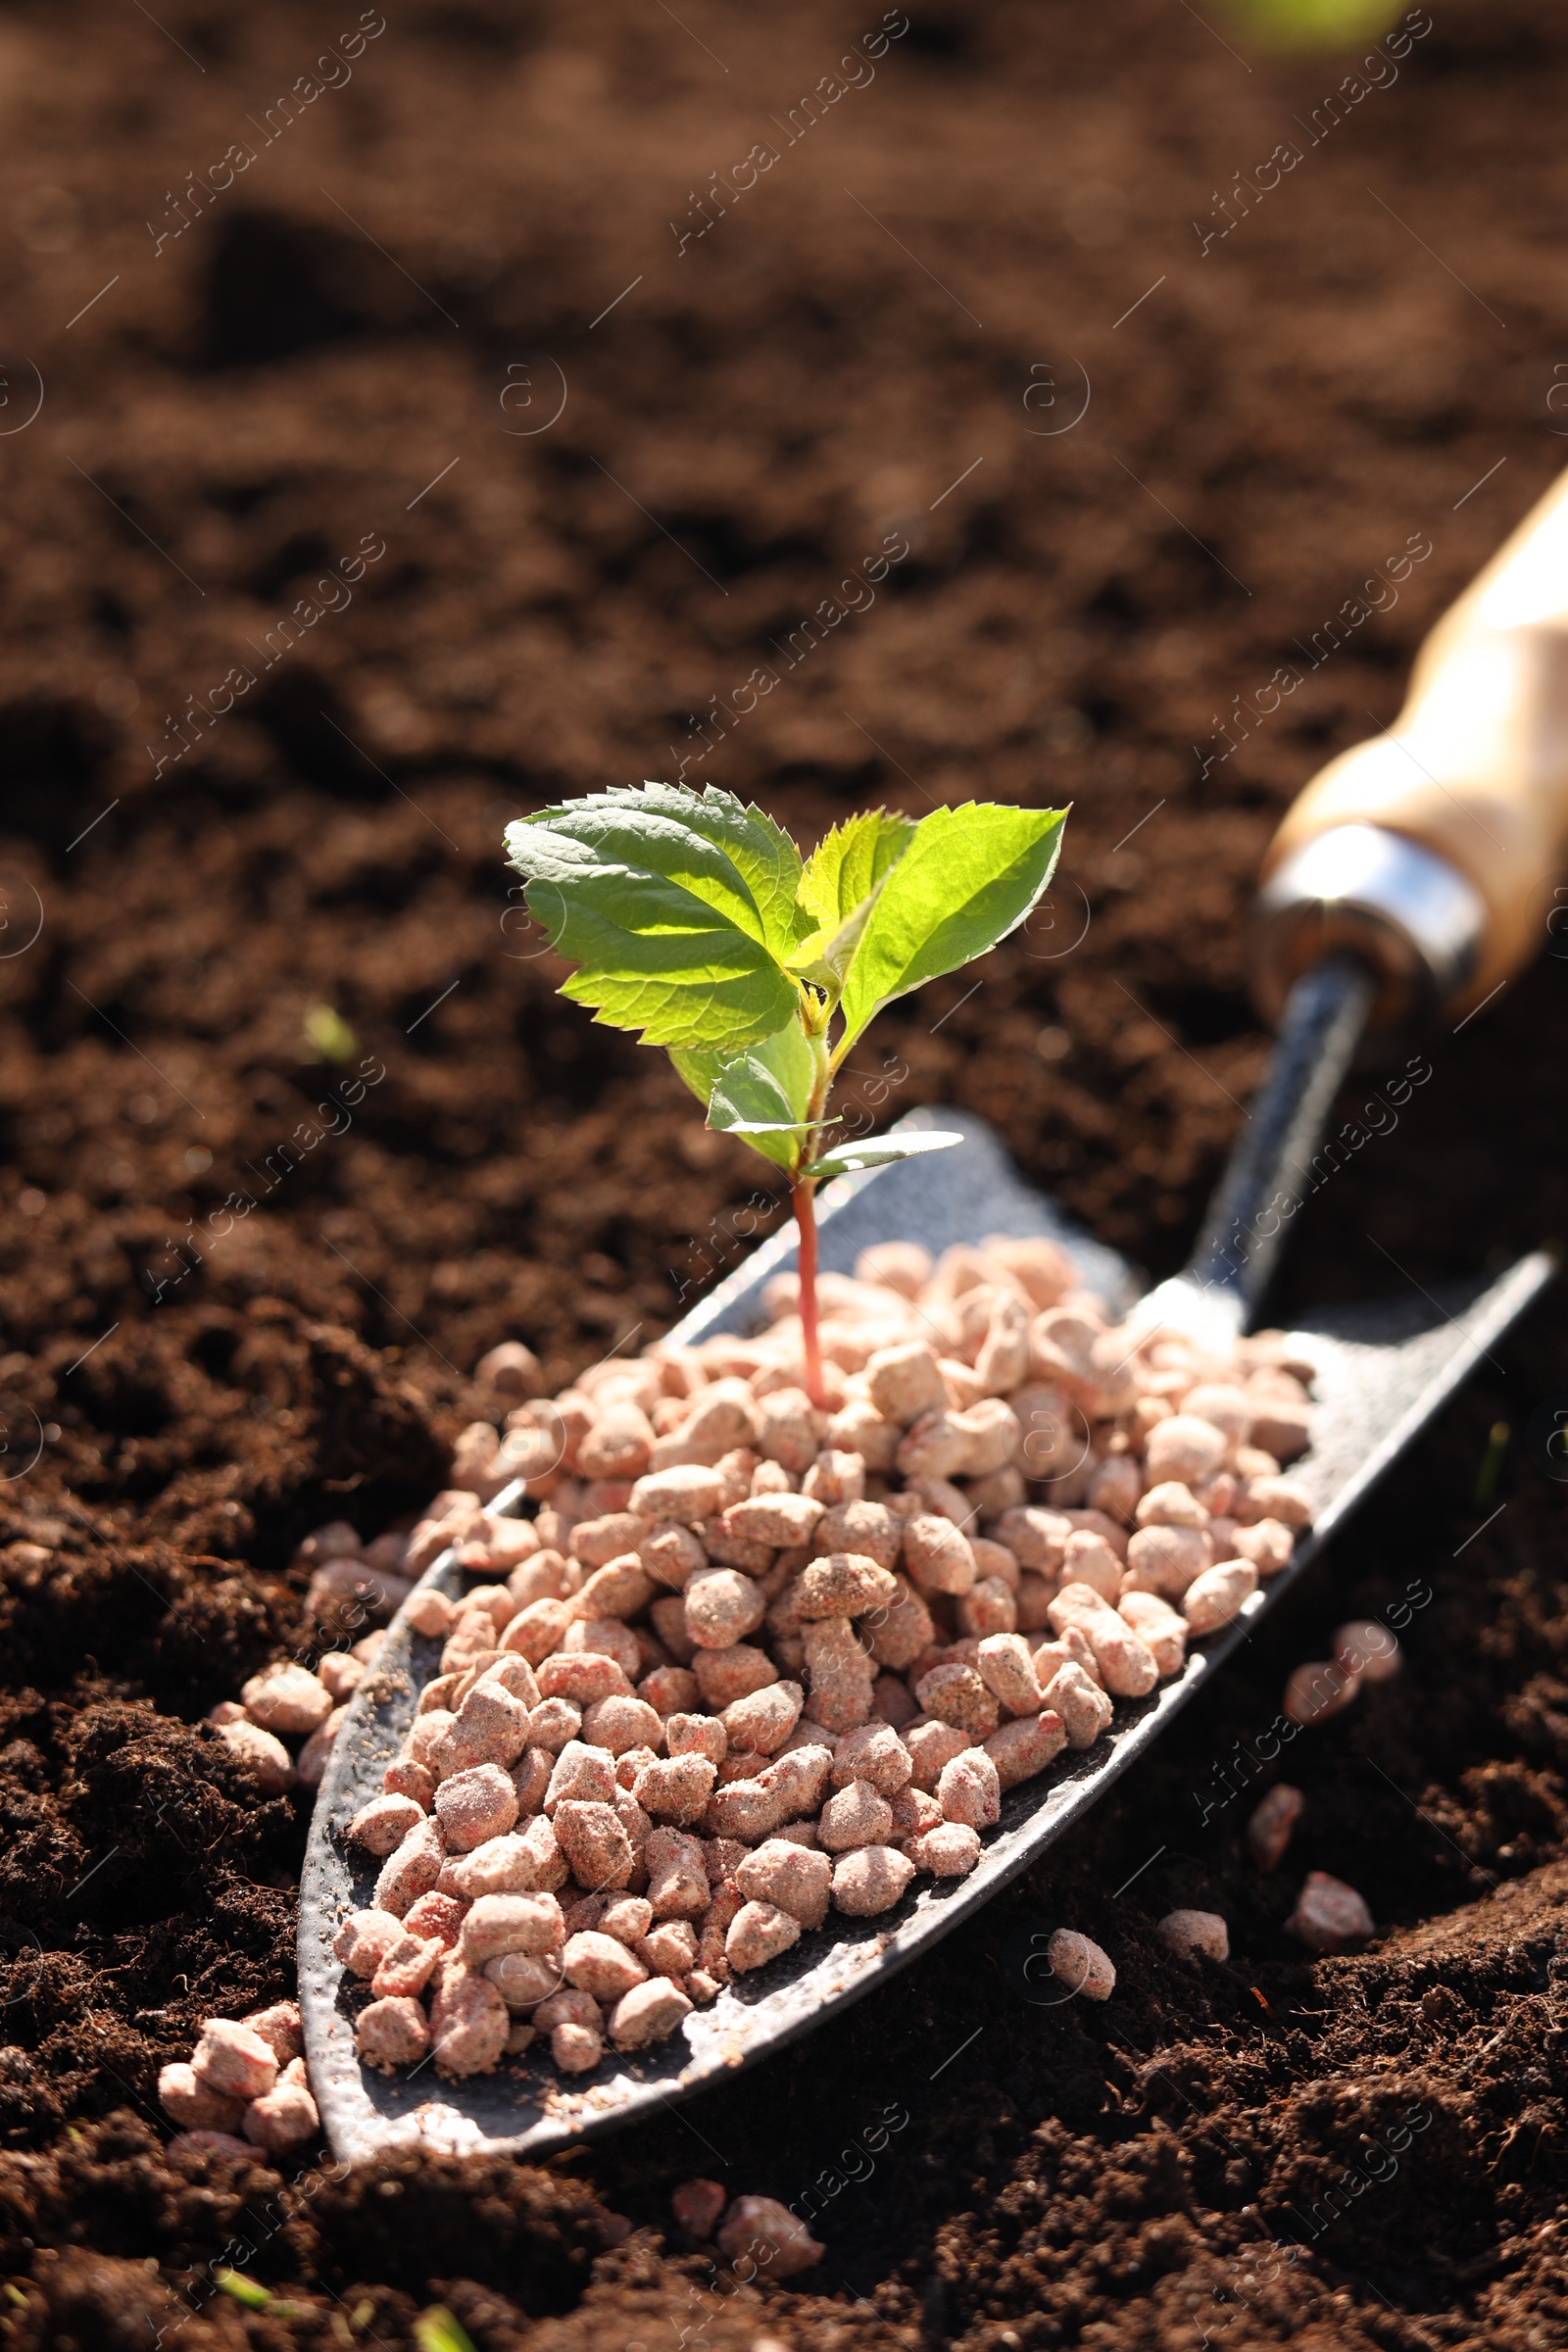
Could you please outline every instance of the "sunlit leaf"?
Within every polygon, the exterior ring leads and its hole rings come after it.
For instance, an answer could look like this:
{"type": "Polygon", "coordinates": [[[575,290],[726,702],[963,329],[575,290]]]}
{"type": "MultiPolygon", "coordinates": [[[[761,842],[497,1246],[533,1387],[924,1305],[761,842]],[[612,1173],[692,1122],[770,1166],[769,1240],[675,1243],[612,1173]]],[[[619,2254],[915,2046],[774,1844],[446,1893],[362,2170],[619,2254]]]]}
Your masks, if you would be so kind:
{"type": "Polygon", "coordinates": [[[882,809],[861,811],[827,833],[808,862],[800,884],[799,905],[811,927],[791,957],[793,969],[837,989],[880,885],[906,849],[917,829],[912,819],[882,809]]]}
{"type": "Polygon", "coordinates": [[[883,1004],[987,952],[1026,917],[1049,884],[1057,858],[1066,810],[1027,810],[988,803],[939,808],[919,823],[911,842],[882,883],[850,962],[841,1003],[845,1026],[838,1050],[842,1055],[883,1004]]]}
{"type": "Polygon", "coordinates": [[[594,1008],[601,1021],[640,1033],[649,1044],[736,1052],[780,1030],[799,1005],[799,989],[781,962],[794,946],[800,924],[795,900],[803,867],[794,845],[771,820],[724,793],[652,784],[591,796],[512,823],[506,834],[509,857],[524,878],[527,906],[561,955],[579,966],[562,993],[594,1008]]]}

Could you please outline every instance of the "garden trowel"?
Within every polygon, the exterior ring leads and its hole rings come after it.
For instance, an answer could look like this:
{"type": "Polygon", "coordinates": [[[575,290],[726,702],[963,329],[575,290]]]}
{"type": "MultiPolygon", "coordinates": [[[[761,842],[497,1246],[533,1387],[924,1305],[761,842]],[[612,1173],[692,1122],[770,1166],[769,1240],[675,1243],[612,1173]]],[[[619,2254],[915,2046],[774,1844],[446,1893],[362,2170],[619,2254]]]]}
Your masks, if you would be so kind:
{"type": "MultiPolygon", "coordinates": [[[[1291,1220],[1335,1165],[1320,1148],[1325,1123],[1363,1038],[1410,1035],[1437,1018],[1461,1029],[1544,945],[1568,810],[1568,476],[1535,511],[1424,645],[1396,725],[1333,761],[1292,808],[1266,859],[1251,944],[1254,987],[1278,1042],[1188,1271],[1143,1296],[1135,1271],[1019,1178],[991,1129],[966,1113],[919,1111],[906,1124],[961,1130],[961,1148],[839,1178],[818,1206],[822,1267],[848,1273],[870,1243],[902,1238],[941,1249],[997,1235],[1054,1238],[1118,1317],[1229,1340],[1251,1324],[1291,1220]]],[[[542,2152],[639,2119],[781,2047],[906,1964],[1036,1861],[1133,1762],[1312,1560],[1368,1489],[1552,1276],[1553,1258],[1537,1250],[1499,1274],[1431,1295],[1413,1281],[1395,1298],[1308,1317],[1289,1334],[1293,1353],[1314,1366],[1312,1445],[1294,1469],[1315,1513],[1292,1559],[1220,1633],[1194,1646],[1181,1675],[1139,1701],[1120,1701],[1105,1737],[1004,1796],[1001,1820],[970,1876],[922,1886],[875,1920],[840,1918],[690,2015],[666,2043],[607,2061],[586,2082],[569,2084],[538,2066],[457,2082],[362,2071],[332,1941],[343,1915],[368,1901],[375,1868],[345,1841],[346,1824],[379,1787],[440,1652],[398,1615],[339,1735],[317,1801],[302,1890],[299,1980],[312,2085],[336,2154],[353,2159],[391,2144],[542,2152]]],[[[763,1284],[795,1261],[793,1224],[769,1239],[670,1335],[680,1343],[758,1327],[763,1284]]],[[[448,1551],[422,1581],[456,1593],[464,1580],[448,1551]]],[[[491,1509],[523,1508],[514,1486],[491,1509]]]]}

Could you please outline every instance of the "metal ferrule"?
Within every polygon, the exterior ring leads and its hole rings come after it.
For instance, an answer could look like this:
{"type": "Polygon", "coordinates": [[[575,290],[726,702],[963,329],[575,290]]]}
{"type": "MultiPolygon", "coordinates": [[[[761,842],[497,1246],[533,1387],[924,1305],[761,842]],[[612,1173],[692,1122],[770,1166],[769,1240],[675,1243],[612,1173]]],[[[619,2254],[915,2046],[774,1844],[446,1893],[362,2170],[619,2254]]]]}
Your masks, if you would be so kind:
{"type": "Polygon", "coordinates": [[[1262,885],[1255,908],[1250,946],[1250,979],[1258,1007],[1271,1025],[1278,1023],[1294,981],[1332,953],[1350,953],[1369,964],[1380,984],[1370,1022],[1377,1028],[1417,1024],[1449,1004],[1473,971],[1486,924],[1486,904],[1474,886],[1446,859],[1407,836],[1369,823],[1349,823],[1323,832],[1286,859],[1262,885]]]}

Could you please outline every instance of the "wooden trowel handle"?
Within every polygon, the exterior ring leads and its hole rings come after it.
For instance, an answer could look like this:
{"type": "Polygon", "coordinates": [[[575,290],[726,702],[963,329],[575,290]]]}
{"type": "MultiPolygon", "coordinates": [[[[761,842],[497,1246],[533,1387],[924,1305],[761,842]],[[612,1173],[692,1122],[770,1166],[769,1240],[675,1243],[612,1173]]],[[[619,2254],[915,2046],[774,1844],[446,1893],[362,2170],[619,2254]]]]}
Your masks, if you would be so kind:
{"type": "MultiPolygon", "coordinates": [[[[1472,943],[1441,993],[1456,1012],[1477,1005],[1525,966],[1544,944],[1551,891],[1568,850],[1568,479],[1565,472],[1426,639],[1412,671],[1407,702],[1389,732],[1340,755],[1306,787],[1282,823],[1264,862],[1265,890],[1308,843],[1346,826],[1377,827],[1425,848],[1477,894],[1472,943]]],[[[1309,925],[1276,952],[1298,972],[1318,954],[1309,925]]],[[[1259,970],[1260,994],[1276,995],[1259,970]]]]}

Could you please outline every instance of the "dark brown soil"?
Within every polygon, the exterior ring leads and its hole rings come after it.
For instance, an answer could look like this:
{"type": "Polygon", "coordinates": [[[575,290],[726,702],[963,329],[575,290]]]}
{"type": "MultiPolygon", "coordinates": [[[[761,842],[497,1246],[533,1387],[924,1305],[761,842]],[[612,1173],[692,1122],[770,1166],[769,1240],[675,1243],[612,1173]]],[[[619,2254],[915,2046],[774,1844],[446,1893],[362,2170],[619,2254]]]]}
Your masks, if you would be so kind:
{"type": "MultiPolygon", "coordinates": [[[[5,419],[43,410],[1,445],[0,1390],[4,1390],[0,2196],[7,2323],[21,2346],[409,2344],[417,2313],[444,2302],[482,2350],[1125,2346],[1545,2347],[1565,2334],[1568,1627],[1560,1496],[1522,1444],[1531,1409],[1568,1390],[1555,1298],[1449,1412],[1293,1605],[1054,1864],[916,1972],[767,2071],[569,2164],[388,2166],[368,2177],[170,2168],[152,2087],[201,2017],[286,1993],[303,1813],[262,1798],[198,1719],[264,1657],[308,1640],[294,1543],[340,1512],[370,1534],[433,1490],[479,1352],[517,1332],[560,1378],[636,1331],[650,1336],[737,1253],[761,1164],[700,1131],[666,1067],[559,1004],[496,854],[508,812],[676,766],[758,796],[805,836],[874,796],[912,809],[969,793],[1074,801],[1055,919],[884,1022],[858,1060],[876,1110],[955,1099],[995,1118],[1028,1170],[1156,1272],[1178,1264],[1265,1049],[1241,981],[1241,913],[1274,816],[1324,757],[1391,717],[1421,633],[1553,472],[1568,30],[1525,0],[1442,0],[1397,76],[1306,143],[1348,59],[1267,60],[1230,19],[1143,0],[930,5],[808,132],[786,120],[876,10],[411,5],[269,145],[265,114],[355,12],[43,0],[0,9],[5,419]],[[1416,1589],[1404,1678],[1287,1751],[1309,1809],[1285,1872],[1259,1879],[1238,1843],[1285,1673],[1342,1619],[1416,1589]],[[695,2171],[814,2211],[828,2256],[802,2292],[740,2287],[668,2228],[668,2189],[695,2171]],[[1414,534],[1433,544],[1398,597],[1206,776],[1194,748],[1414,534]],[[1103,1940],[1122,1975],[1107,2008],[1035,2007],[1018,1988],[1008,1939],[1066,1919],[1103,1940]],[[1361,1886],[1388,1934],[1365,1957],[1310,1966],[1281,1928],[1305,1866],[1361,1886]],[[790,633],[888,538],[910,551],[831,639],[788,668],[790,633]],[[1176,1901],[1227,1914],[1235,1963],[1192,1972],[1161,1957],[1152,1924],[1176,1901]],[[1216,192],[1297,135],[1303,162],[1222,241],[1216,192]],[[698,241],[699,196],[762,139],[779,162],[698,241]],[[226,2261],[273,2294],[261,2310],[213,2287],[226,2261]],[[1476,1484],[1496,1422],[1511,1432],[1495,1493],[1476,1484]],[[761,662],[780,683],[744,715],[735,689],[761,662]],[[220,681],[242,663],[257,682],[209,725],[220,681]],[[226,191],[214,166],[239,140],[256,159],[226,191]],[[318,614],[270,669],[279,618],[318,614]]],[[[1568,1233],[1561,1148],[1563,963],[1549,957],[1459,1036],[1435,1041],[1433,1081],[1300,1216],[1280,1299],[1378,1294],[1568,1233]]]]}

